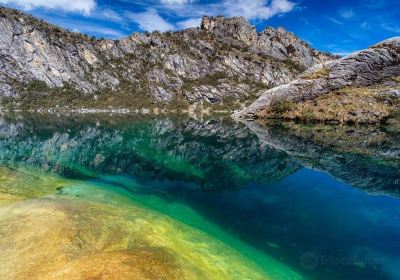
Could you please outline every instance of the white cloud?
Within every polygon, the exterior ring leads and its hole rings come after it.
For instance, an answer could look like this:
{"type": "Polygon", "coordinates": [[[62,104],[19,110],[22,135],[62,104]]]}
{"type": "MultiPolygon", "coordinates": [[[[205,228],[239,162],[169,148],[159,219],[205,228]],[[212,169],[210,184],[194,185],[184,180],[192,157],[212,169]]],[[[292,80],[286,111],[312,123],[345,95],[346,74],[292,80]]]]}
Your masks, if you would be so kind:
{"type": "Polygon", "coordinates": [[[364,22],[359,26],[363,29],[369,29],[370,27],[369,23],[368,22],[364,22]]]}
{"type": "Polygon", "coordinates": [[[341,16],[345,19],[349,19],[353,17],[355,14],[353,10],[351,9],[342,11],[339,12],[341,16]]]}
{"type": "Polygon", "coordinates": [[[82,13],[85,15],[90,15],[95,8],[96,4],[95,0],[0,0],[0,4],[13,4],[26,10],[31,10],[31,9],[40,7],[50,9],[58,9],[69,12],[75,12],[82,13]]]}
{"type": "Polygon", "coordinates": [[[350,51],[344,51],[340,52],[334,52],[331,54],[343,57],[347,56],[353,52],[350,51]]]}
{"type": "Polygon", "coordinates": [[[85,25],[87,26],[82,26],[81,29],[77,29],[81,32],[94,34],[108,38],[117,39],[128,36],[118,30],[113,29],[104,27],[85,25]]]}
{"type": "Polygon", "coordinates": [[[260,19],[268,19],[278,14],[281,14],[289,12],[295,8],[296,4],[288,0],[274,0],[270,3],[266,0],[255,0],[251,1],[235,0],[224,0],[223,5],[224,10],[224,14],[231,16],[243,16],[249,20],[260,19]]]}
{"type": "Polygon", "coordinates": [[[361,0],[361,4],[365,7],[367,8],[374,9],[383,7],[386,3],[386,0],[361,0]]]}
{"type": "Polygon", "coordinates": [[[384,23],[383,25],[382,23],[382,27],[386,30],[390,32],[396,33],[400,33],[400,28],[399,26],[388,23],[384,23]]]}
{"type": "Polygon", "coordinates": [[[192,2],[191,0],[161,0],[159,1],[163,4],[170,5],[181,5],[186,4],[192,2]]]}
{"type": "Polygon", "coordinates": [[[339,25],[343,25],[343,22],[340,21],[334,18],[330,17],[326,17],[326,19],[334,23],[339,25]]]}
{"type": "Polygon", "coordinates": [[[124,20],[122,16],[116,12],[110,9],[106,9],[102,11],[101,11],[99,15],[104,18],[108,19],[115,22],[123,22],[124,20]]]}
{"type": "Polygon", "coordinates": [[[182,29],[186,29],[195,27],[199,27],[201,23],[202,18],[191,18],[186,20],[178,22],[177,24],[178,28],[182,29]]]}
{"type": "Polygon", "coordinates": [[[63,27],[73,31],[73,32],[84,33],[92,35],[96,35],[98,37],[103,37],[113,39],[117,39],[128,36],[130,33],[130,31],[124,32],[118,29],[110,28],[110,27],[92,24],[88,24],[84,19],[74,19],[67,17],[61,17],[53,20],[52,19],[52,23],[63,27]]]}
{"type": "Polygon", "coordinates": [[[171,24],[159,15],[157,11],[153,9],[150,9],[145,12],[139,13],[133,13],[129,12],[126,14],[129,19],[137,23],[142,30],[147,31],[153,31],[157,30],[162,32],[166,31],[175,30],[175,26],[171,24]]]}
{"type": "Polygon", "coordinates": [[[159,8],[164,9],[170,14],[175,16],[189,18],[199,18],[205,15],[243,16],[249,20],[265,20],[279,14],[283,14],[291,11],[296,7],[296,3],[289,0],[247,0],[223,0],[207,3],[199,3],[199,1],[193,0],[160,0],[164,2],[159,8]],[[168,1],[170,5],[164,3],[168,1]]]}

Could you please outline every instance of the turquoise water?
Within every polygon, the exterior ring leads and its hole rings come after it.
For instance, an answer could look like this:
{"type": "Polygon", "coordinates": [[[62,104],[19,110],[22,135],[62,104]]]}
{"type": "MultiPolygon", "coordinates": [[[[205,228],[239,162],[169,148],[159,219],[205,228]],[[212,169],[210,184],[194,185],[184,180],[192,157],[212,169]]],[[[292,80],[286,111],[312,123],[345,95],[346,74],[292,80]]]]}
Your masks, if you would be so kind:
{"type": "MultiPolygon", "coordinates": [[[[143,118],[105,115],[83,116],[15,115],[2,117],[0,124],[0,203],[0,225],[7,225],[8,229],[0,244],[0,248],[12,251],[16,258],[37,259],[17,247],[10,249],[8,236],[19,236],[18,230],[26,230],[23,226],[9,227],[9,223],[19,224],[13,207],[35,209],[39,205],[45,205],[48,201],[74,222],[73,229],[79,232],[82,245],[68,251],[69,256],[80,256],[82,250],[92,253],[125,251],[136,252],[138,248],[161,248],[166,250],[187,280],[198,274],[200,279],[400,279],[400,170],[400,140],[397,134],[386,128],[368,127],[363,128],[318,126],[303,126],[292,124],[245,125],[224,119],[143,118]]],[[[5,271],[3,277],[10,277],[16,264],[0,259],[0,266],[5,271]]],[[[55,276],[54,267],[44,269],[31,266],[32,272],[55,276]]],[[[56,241],[62,245],[54,256],[61,256],[68,241],[56,241]]],[[[33,225],[42,228],[57,225],[41,221],[33,225]]],[[[39,244],[45,235],[31,237],[39,244]]],[[[69,261],[62,259],[66,266],[71,267],[69,261]]]]}

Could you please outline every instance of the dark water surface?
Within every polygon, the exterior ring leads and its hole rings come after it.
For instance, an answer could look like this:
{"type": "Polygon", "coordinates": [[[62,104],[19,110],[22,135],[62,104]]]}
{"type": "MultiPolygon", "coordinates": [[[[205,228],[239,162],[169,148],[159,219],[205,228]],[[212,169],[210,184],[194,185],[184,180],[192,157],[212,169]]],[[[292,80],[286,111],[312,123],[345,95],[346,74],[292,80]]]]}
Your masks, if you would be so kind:
{"type": "MultiPolygon", "coordinates": [[[[100,251],[132,250],[139,248],[161,248],[169,253],[187,280],[196,274],[199,279],[364,279],[400,279],[400,137],[389,129],[373,127],[364,128],[270,124],[263,127],[253,124],[246,125],[218,118],[203,120],[172,118],[146,118],[100,115],[84,116],[16,115],[0,117],[0,221],[0,248],[20,260],[24,258],[31,260],[36,258],[18,247],[18,230],[27,230],[20,226],[10,227],[10,223],[18,224],[15,205],[35,210],[39,202],[42,212],[48,200],[75,220],[73,228],[80,233],[79,246],[68,248],[69,255],[80,256],[82,250],[96,254],[100,251]],[[102,218],[103,207],[112,204],[113,219],[102,218]],[[141,222],[141,229],[135,229],[136,238],[131,229],[141,222]],[[8,239],[13,239],[16,244],[12,249],[8,239]],[[97,212],[86,214],[89,208],[97,212]]],[[[0,258],[4,279],[24,277],[13,272],[17,265],[11,261],[0,258]]],[[[29,273],[54,273],[54,267],[38,270],[32,265],[29,273]]],[[[31,223],[41,228],[58,226],[45,222],[31,223]]],[[[32,235],[32,241],[39,244],[45,235],[32,235]]],[[[62,261],[54,266],[71,267],[69,261],[62,261]]],[[[62,255],[67,245],[63,244],[54,254],[62,255]]]]}

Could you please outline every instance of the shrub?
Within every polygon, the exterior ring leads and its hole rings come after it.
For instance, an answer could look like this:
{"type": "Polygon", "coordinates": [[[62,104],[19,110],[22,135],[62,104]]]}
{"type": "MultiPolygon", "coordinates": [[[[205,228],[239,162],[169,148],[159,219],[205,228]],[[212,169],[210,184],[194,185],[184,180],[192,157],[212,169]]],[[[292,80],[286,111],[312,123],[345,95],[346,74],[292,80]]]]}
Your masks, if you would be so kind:
{"type": "Polygon", "coordinates": [[[398,76],[391,78],[394,80],[392,81],[399,82],[400,82],[400,76],[398,76]]]}
{"type": "Polygon", "coordinates": [[[219,84],[219,80],[226,78],[227,78],[227,74],[220,72],[215,72],[215,73],[207,75],[201,78],[195,80],[193,79],[185,79],[183,84],[182,86],[182,90],[187,91],[191,91],[194,87],[203,85],[216,86],[219,84]]]}
{"type": "Polygon", "coordinates": [[[273,100],[272,101],[270,105],[270,112],[274,113],[275,114],[283,114],[290,111],[294,109],[295,105],[294,102],[285,98],[277,98],[273,100]]]}
{"type": "Polygon", "coordinates": [[[307,122],[307,123],[316,121],[317,118],[313,109],[309,107],[308,107],[304,109],[302,119],[303,117],[303,121],[307,122]]]}
{"type": "Polygon", "coordinates": [[[288,59],[286,60],[281,61],[290,69],[295,71],[299,73],[303,72],[307,69],[301,65],[290,59],[288,59]]]}
{"type": "Polygon", "coordinates": [[[316,71],[305,76],[304,78],[313,80],[316,79],[324,78],[328,78],[330,71],[328,68],[324,67],[322,67],[322,68],[316,71]]]}
{"type": "Polygon", "coordinates": [[[45,81],[38,80],[33,80],[24,85],[23,86],[24,91],[31,92],[40,92],[47,91],[49,88],[45,81]]]}

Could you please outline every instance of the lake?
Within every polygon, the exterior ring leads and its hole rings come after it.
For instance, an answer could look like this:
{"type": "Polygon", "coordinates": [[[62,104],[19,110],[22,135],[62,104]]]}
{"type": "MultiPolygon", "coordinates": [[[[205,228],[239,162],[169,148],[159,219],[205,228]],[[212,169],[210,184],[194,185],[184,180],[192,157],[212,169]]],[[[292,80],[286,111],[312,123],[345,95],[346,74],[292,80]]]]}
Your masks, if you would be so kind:
{"type": "Polygon", "coordinates": [[[397,131],[384,127],[359,127],[308,125],[290,123],[242,124],[221,116],[198,119],[179,117],[148,117],[108,114],[63,116],[40,114],[14,114],[0,116],[0,265],[0,279],[282,279],[375,280],[400,278],[400,138],[397,131]]]}

